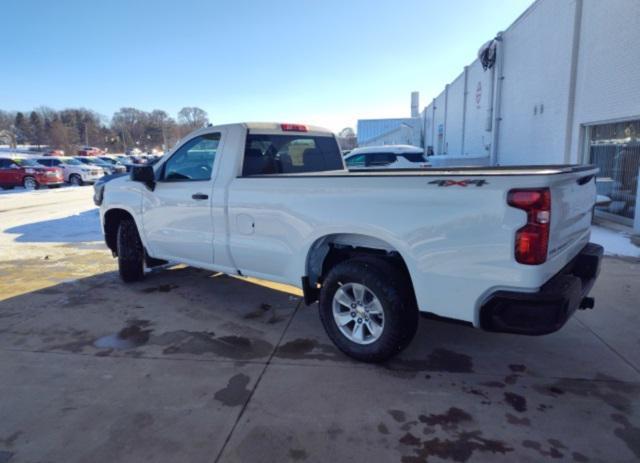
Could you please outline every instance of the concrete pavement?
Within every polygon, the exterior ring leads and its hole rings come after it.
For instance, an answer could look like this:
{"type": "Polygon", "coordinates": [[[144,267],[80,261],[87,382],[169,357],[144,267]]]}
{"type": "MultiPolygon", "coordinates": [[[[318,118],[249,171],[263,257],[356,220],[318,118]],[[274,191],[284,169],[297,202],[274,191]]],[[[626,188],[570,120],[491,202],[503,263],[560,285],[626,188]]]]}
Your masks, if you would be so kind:
{"type": "MultiPolygon", "coordinates": [[[[640,316],[637,311],[640,292],[640,262],[607,257],[594,291],[597,309],[577,314],[562,331],[545,337],[525,337],[485,333],[471,328],[422,319],[415,341],[399,357],[384,365],[354,363],[335,349],[324,334],[314,307],[303,306],[300,297],[227,276],[181,267],[151,272],[140,284],[124,285],[119,281],[111,255],[98,243],[76,242],[70,233],[60,242],[41,242],[32,221],[21,224],[17,207],[4,207],[0,196],[0,244],[13,247],[0,261],[0,462],[132,462],[147,461],[268,462],[373,461],[414,463],[428,461],[521,461],[630,462],[640,460],[640,316]]],[[[42,222],[64,218],[50,216],[50,209],[29,209],[42,222]]],[[[73,197],[89,199],[88,189],[77,189],[73,197]]],[[[90,204],[84,209],[73,214],[92,214],[90,204]]]]}

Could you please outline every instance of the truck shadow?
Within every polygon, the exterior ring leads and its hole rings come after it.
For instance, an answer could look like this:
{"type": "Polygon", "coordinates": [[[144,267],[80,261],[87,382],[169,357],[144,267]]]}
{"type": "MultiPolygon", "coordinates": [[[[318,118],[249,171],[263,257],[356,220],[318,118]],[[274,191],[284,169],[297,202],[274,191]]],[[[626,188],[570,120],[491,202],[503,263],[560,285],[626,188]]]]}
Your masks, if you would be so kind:
{"type": "MultiPolygon", "coordinates": [[[[299,297],[225,275],[187,267],[179,266],[150,272],[143,281],[128,285],[122,283],[115,271],[57,284],[0,301],[0,316],[6,329],[0,333],[0,347],[45,351],[57,351],[108,356],[191,358],[266,362],[271,356],[274,363],[322,364],[329,362],[368,368],[373,366],[355,362],[336,349],[324,332],[317,313],[317,305],[306,307],[299,297]]],[[[443,373],[497,375],[505,382],[516,381],[518,376],[592,378],[595,372],[625,380],[636,375],[580,323],[574,319],[558,333],[540,337],[528,337],[484,332],[474,328],[421,318],[417,335],[407,349],[385,364],[372,367],[394,374],[439,374],[443,373]]]]}
{"type": "Polygon", "coordinates": [[[19,235],[15,239],[16,242],[25,243],[48,243],[52,242],[71,243],[98,241],[103,239],[100,228],[99,215],[98,208],[61,218],[42,221],[17,226],[4,230],[4,233],[19,235]]]}

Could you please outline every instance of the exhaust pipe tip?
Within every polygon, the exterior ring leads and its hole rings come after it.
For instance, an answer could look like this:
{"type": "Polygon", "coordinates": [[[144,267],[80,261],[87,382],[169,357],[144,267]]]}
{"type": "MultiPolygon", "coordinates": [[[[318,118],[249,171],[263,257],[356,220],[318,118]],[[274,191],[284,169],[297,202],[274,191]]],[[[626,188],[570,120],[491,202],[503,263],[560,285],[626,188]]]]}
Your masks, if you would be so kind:
{"type": "Polygon", "coordinates": [[[579,308],[582,310],[589,309],[593,309],[595,304],[595,299],[592,297],[584,297],[581,302],[579,308]]]}

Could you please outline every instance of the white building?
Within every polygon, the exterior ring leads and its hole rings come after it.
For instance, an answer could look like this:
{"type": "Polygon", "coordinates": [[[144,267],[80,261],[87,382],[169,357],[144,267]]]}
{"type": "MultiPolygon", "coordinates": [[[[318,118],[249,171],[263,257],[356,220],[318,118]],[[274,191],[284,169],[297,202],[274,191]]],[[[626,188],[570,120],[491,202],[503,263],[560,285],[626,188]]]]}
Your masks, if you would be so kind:
{"type": "Polygon", "coordinates": [[[638,183],[640,164],[640,0],[537,0],[510,26],[483,47],[485,70],[480,58],[474,60],[423,109],[421,135],[425,149],[446,156],[488,155],[489,162],[497,165],[534,164],[592,163],[599,165],[598,192],[612,198],[611,205],[598,213],[633,227],[640,233],[640,205],[638,183]]]}

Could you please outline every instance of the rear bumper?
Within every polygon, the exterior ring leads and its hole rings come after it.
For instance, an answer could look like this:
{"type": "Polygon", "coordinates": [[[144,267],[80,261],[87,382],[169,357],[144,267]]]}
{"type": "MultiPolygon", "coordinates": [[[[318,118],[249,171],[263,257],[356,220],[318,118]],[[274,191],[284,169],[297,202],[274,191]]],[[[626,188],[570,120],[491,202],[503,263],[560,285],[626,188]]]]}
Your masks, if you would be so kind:
{"type": "MultiPolygon", "coordinates": [[[[572,261],[540,288],[538,292],[528,293],[509,291],[498,291],[491,295],[487,302],[480,308],[480,322],[483,329],[491,331],[531,335],[539,335],[551,333],[560,329],[577,309],[583,304],[583,300],[592,287],[599,273],[604,247],[589,242],[572,261]]],[[[587,305],[592,301],[584,300],[587,305]]]]}

